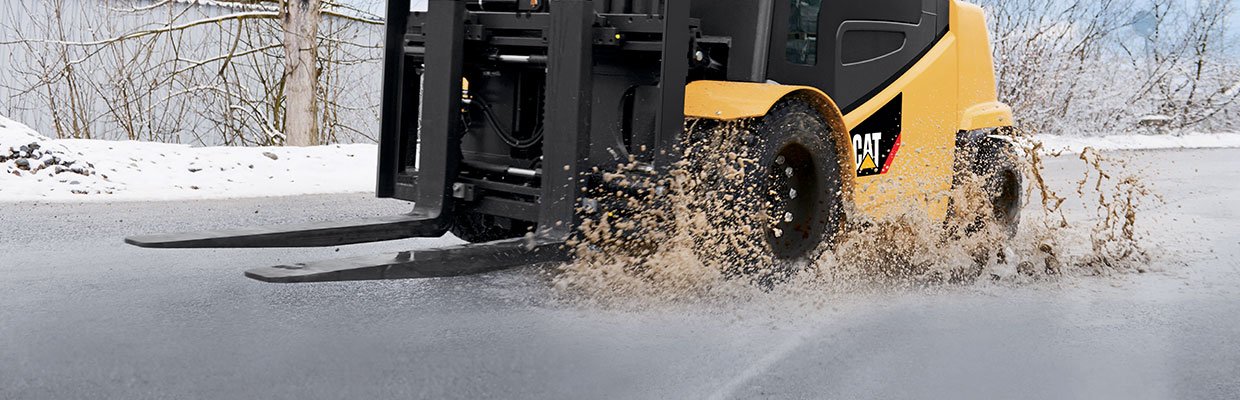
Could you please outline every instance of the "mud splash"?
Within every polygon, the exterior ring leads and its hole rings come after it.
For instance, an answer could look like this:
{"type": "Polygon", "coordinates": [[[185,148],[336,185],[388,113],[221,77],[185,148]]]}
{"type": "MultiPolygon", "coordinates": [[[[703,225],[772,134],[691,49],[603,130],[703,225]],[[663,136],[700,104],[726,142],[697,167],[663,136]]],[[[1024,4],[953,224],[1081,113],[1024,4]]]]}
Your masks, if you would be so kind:
{"type": "Polygon", "coordinates": [[[1159,200],[1121,161],[1089,149],[1078,155],[1085,172],[1069,194],[1046,180],[1045,151],[1028,133],[1016,129],[1007,132],[1015,144],[1025,179],[1023,222],[1014,233],[993,222],[988,193],[982,189],[983,177],[963,173],[947,196],[956,211],[946,221],[934,220],[921,211],[894,212],[874,220],[849,211],[847,224],[833,242],[821,244],[809,261],[792,267],[775,263],[754,240],[754,227],[770,226],[775,217],[763,214],[762,206],[741,201],[736,183],[753,161],[740,156],[750,131],[744,123],[733,123],[708,128],[690,127],[691,144],[683,145],[685,160],[665,179],[652,182],[635,172],[636,164],[628,165],[608,176],[621,191],[591,194],[605,203],[622,204],[632,213],[591,215],[571,245],[577,261],[559,267],[551,279],[558,291],[573,302],[625,306],[749,301],[759,297],[816,295],[948,287],[986,281],[1021,283],[1059,279],[1065,276],[1092,276],[1145,271],[1150,260],[1136,218],[1142,208],[1159,200]],[[792,271],[776,284],[757,283],[755,276],[770,276],[771,271],[792,271]]]}
{"type": "Polygon", "coordinates": [[[637,164],[624,165],[608,178],[620,191],[590,194],[605,204],[618,205],[629,211],[622,214],[593,215],[585,220],[579,237],[570,242],[576,261],[560,267],[553,280],[556,288],[576,301],[607,304],[619,302],[633,304],[691,303],[724,299],[738,300],[762,293],[746,280],[732,279],[740,265],[770,265],[752,240],[748,222],[766,217],[753,214],[753,205],[742,203],[727,182],[737,182],[753,161],[741,156],[739,139],[744,129],[736,124],[694,133],[709,135],[697,145],[684,147],[684,161],[671,170],[668,178],[656,180],[637,171],[637,164]]]}

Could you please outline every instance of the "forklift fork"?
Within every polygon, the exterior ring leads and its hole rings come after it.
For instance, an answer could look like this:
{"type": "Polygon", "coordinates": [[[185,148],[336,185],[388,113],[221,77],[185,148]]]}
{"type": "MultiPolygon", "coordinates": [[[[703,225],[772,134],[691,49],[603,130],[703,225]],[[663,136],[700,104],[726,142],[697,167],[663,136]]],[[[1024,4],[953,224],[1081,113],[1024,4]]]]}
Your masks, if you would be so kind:
{"type": "MultiPolygon", "coordinates": [[[[564,0],[553,14],[552,41],[564,45],[553,47],[550,68],[563,76],[549,84],[553,100],[549,114],[557,116],[549,123],[546,142],[562,145],[547,153],[547,162],[555,166],[544,178],[538,223],[543,229],[528,237],[434,249],[261,268],[246,272],[247,277],[268,282],[311,282],[442,277],[472,274],[525,265],[568,260],[568,252],[564,245],[575,223],[577,156],[588,148],[590,90],[590,25],[593,21],[593,9],[586,0],[564,0]]],[[[434,40],[427,41],[423,95],[436,101],[421,102],[420,131],[430,133],[421,135],[421,169],[416,172],[417,196],[413,212],[401,216],[355,221],[129,237],[125,243],[146,248],[291,248],[336,246],[413,238],[443,237],[454,222],[453,185],[457,179],[462,161],[460,142],[465,3],[459,0],[431,0],[427,28],[434,40]]],[[[410,128],[401,126],[399,115],[409,110],[400,100],[399,85],[387,85],[384,106],[384,128],[379,177],[380,196],[395,181],[401,132],[410,128]]],[[[388,43],[387,80],[392,83],[404,74],[399,43],[388,43]]],[[[407,11],[407,1],[394,1],[393,12],[407,11]]],[[[388,29],[404,29],[404,18],[396,18],[388,29]]]]}
{"type": "MultiPolygon", "coordinates": [[[[462,153],[463,85],[470,17],[464,0],[431,0],[418,36],[424,38],[424,48],[412,44],[406,37],[409,21],[409,0],[389,0],[377,196],[414,201],[414,210],[404,215],[358,221],[130,237],[128,244],[149,248],[274,248],[325,247],[414,238],[443,237],[460,219],[457,214],[475,212],[466,199],[458,199],[453,189],[462,181],[461,170],[467,160],[462,153]]],[[[579,199],[585,185],[594,126],[592,111],[595,94],[595,24],[601,19],[592,0],[553,0],[546,21],[546,111],[540,175],[537,184],[524,187],[521,220],[536,223],[538,227],[526,237],[426,250],[261,268],[248,271],[247,277],[268,282],[311,282],[439,277],[473,274],[524,265],[570,260],[565,243],[580,224],[579,199]]],[[[683,96],[689,38],[688,1],[667,1],[667,19],[659,18],[667,45],[649,52],[661,52],[664,63],[660,85],[657,146],[673,144],[683,125],[683,96]]],[[[672,152],[666,151],[654,160],[670,166],[672,152]]],[[[648,25],[634,24],[633,29],[650,29],[648,25]]],[[[531,15],[514,20],[528,24],[531,15]]],[[[493,201],[516,203],[504,197],[493,201]]],[[[613,31],[607,37],[621,37],[613,31]]]]}

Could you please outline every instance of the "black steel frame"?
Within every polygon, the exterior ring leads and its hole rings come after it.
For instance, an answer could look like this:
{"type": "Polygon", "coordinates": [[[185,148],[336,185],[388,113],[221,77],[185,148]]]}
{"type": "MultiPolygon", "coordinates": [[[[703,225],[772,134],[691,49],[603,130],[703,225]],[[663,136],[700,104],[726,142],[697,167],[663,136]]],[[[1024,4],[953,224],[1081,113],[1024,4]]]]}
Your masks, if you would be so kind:
{"type": "MultiPolygon", "coordinates": [[[[388,30],[381,149],[377,195],[415,202],[415,214],[448,225],[452,213],[477,213],[538,223],[540,236],[565,240],[580,222],[578,199],[585,188],[598,180],[587,176],[596,169],[611,171],[631,156],[649,165],[654,173],[678,162],[676,147],[683,129],[684,88],[688,78],[690,51],[696,37],[696,21],[690,20],[688,0],[664,1],[661,12],[645,14],[598,13],[618,6],[589,0],[554,0],[539,12],[469,10],[462,0],[431,0],[428,12],[400,13],[408,7],[407,0],[392,0],[389,5],[388,30]],[[532,153],[541,157],[534,178],[516,182],[483,174],[464,176],[461,171],[491,172],[526,167],[496,149],[486,127],[477,127],[462,100],[461,78],[481,77],[471,81],[470,94],[480,98],[492,95],[501,98],[513,89],[500,84],[493,88],[474,84],[495,76],[529,69],[531,64],[546,69],[544,132],[540,149],[532,153]],[[641,109],[626,111],[618,106],[627,96],[640,97],[641,109]],[[461,137],[478,134],[464,147],[461,137]],[[617,132],[622,125],[631,127],[629,132],[617,132]],[[496,60],[519,60],[511,65],[496,60]]],[[[618,9],[650,8],[633,4],[618,9]]]]}

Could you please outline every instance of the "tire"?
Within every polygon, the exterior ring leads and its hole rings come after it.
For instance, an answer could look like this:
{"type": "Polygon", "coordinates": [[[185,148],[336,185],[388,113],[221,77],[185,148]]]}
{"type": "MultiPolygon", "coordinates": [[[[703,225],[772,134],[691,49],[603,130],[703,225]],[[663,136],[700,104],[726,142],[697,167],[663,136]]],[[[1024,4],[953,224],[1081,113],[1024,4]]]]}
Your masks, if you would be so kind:
{"type": "MultiPolygon", "coordinates": [[[[989,197],[991,216],[975,216],[973,222],[966,229],[966,233],[973,233],[985,229],[987,224],[998,224],[1000,229],[1010,237],[1014,236],[1019,228],[1021,211],[1023,207],[1023,176],[1019,167],[1018,157],[1012,144],[1008,141],[1000,138],[988,136],[981,132],[971,132],[962,137],[958,144],[958,154],[962,155],[957,165],[958,171],[967,171],[982,179],[982,188],[989,197]]],[[[954,185],[960,184],[959,175],[954,185]]]]}
{"type": "Polygon", "coordinates": [[[844,223],[841,169],[836,145],[831,136],[832,128],[809,99],[791,98],[777,103],[765,117],[759,119],[742,141],[740,152],[746,159],[754,161],[752,167],[746,168],[740,182],[726,182],[724,193],[737,199],[743,210],[753,216],[739,223],[747,226],[738,231],[751,233],[745,242],[756,245],[748,254],[752,261],[732,260],[738,271],[727,271],[749,276],[759,283],[767,286],[786,280],[812,260],[815,251],[823,242],[831,243],[844,223]]]}
{"type": "Polygon", "coordinates": [[[476,214],[462,214],[457,216],[450,231],[459,238],[471,243],[482,243],[520,237],[531,231],[535,227],[533,223],[518,221],[507,218],[476,214]]]}

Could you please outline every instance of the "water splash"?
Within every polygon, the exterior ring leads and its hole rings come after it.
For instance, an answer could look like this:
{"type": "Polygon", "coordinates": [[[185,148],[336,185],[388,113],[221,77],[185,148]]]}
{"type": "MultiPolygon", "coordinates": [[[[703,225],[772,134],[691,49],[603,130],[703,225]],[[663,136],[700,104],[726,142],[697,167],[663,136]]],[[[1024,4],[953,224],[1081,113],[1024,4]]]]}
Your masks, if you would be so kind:
{"type": "Polygon", "coordinates": [[[846,293],[951,287],[985,281],[1020,283],[1060,279],[1065,276],[1087,276],[1146,271],[1150,260],[1136,216],[1148,205],[1159,200],[1123,162],[1088,148],[1078,156],[1086,168],[1073,193],[1064,196],[1046,180],[1045,151],[1028,133],[1015,129],[1006,131],[1016,145],[1020,168],[1026,178],[1022,224],[1014,233],[993,221],[989,197],[982,185],[984,178],[964,172],[948,194],[954,211],[946,221],[933,220],[917,209],[893,212],[876,220],[850,213],[848,223],[832,243],[822,243],[809,260],[793,266],[783,265],[766,255],[753,230],[772,225],[776,217],[760,212],[770,205],[743,201],[745,188],[735,187],[754,162],[741,156],[753,139],[745,123],[727,123],[705,129],[691,125],[688,136],[694,141],[683,146],[685,159],[666,179],[635,178],[633,163],[609,175],[622,190],[591,194],[603,203],[623,204],[628,212],[590,216],[571,245],[577,261],[560,266],[551,280],[560,293],[574,302],[623,306],[704,303],[733,304],[771,296],[803,297],[808,301],[846,293]],[[755,276],[769,276],[776,271],[792,271],[777,284],[755,284],[755,276]],[[1090,212],[1080,215],[1068,211],[1069,197],[1090,212]]]}

